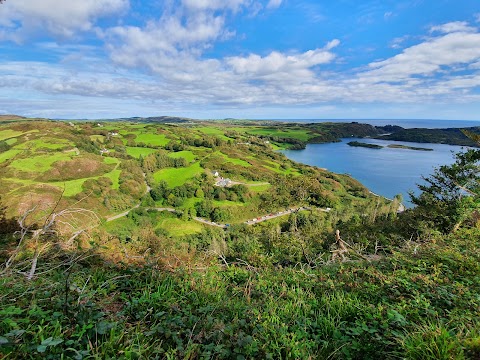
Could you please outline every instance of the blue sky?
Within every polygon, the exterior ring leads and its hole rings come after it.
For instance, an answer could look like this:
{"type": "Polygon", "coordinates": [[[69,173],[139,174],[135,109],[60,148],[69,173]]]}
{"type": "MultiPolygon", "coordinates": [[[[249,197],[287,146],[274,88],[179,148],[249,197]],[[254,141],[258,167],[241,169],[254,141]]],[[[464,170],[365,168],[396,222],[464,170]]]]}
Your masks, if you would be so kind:
{"type": "Polygon", "coordinates": [[[181,0],[148,1],[132,0],[8,0],[0,5],[0,113],[57,118],[104,118],[138,116],[176,115],[198,118],[293,118],[327,119],[331,118],[438,119],[480,120],[480,0],[367,0],[181,0]]]}

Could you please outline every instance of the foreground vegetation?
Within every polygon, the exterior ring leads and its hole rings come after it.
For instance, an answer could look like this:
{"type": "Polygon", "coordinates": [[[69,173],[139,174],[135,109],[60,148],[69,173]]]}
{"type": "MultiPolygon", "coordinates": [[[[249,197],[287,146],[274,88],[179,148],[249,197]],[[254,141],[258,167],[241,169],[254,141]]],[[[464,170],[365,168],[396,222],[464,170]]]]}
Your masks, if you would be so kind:
{"type": "Polygon", "coordinates": [[[258,268],[239,261],[222,266],[204,263],[168,269],[154,259],[141,265],[114,264],[96,256],[87,258],[87,254],[66,253],[54,260],[48,259],[40,271],[44,274],[29,282],[22,276],[12,273],[2,276],[1,351],[9,358],[56,358],[61,355],[74,358],[277,358],[339,358],[375,359],[382,358],[440,359],[478,358],[480,350],[480,329],[478,301],[480,291],[478,243],[471,240],[480,238],[479,230],[468,230],[446,237],[436,243],[413,243],[377,262],[354,262],[326,265],[315,268],[258,268]]]}
{"type": "MultiPolygon", "coordinates": [[[[438,168],[412,200],[417,207],[398,214],[400,198],[389,201],[372,195],[352,178],[294,163],[273,151],[282,141],[273,145],[263,132],[255,135],[228,128],[180,121],[173,126],[124,123],[94,123],[29,122],[21,120],[0,127],[0,136],[4,137],[2,168],[0,213],[0,356],[11,359],[61,358],[88,359],[300,359],[477,359],[480,355],[480,150],[470,150],[457,156],[455,164],[438,168]],[[245,225],[244,220],[298,206],[303,208],[255,225],[245,225]],[[226,230],[197,221],[197,217],[230,224],[226,230]],[[217,184],[219,176],[236,181],[225,188],[217,184]]],[[[303,136],[292,127],[276,128],[276,135],[303,136]]],[[[476,134],[468,135],[478,143],[476,134]]],[[[271,128],[253,128],[270,132],[271,128]]]]}

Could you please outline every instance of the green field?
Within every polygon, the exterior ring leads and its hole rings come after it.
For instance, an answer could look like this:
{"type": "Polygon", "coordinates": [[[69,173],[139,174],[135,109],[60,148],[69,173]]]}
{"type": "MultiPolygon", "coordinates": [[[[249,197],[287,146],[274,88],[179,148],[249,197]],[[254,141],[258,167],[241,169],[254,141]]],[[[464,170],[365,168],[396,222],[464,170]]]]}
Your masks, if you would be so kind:
{"type": "Polygon", "coordinates": [[[212,200],[212,204],[217,207],[230,206],[244,206],[247,204],[238,201],[222,200],[212,200]]]}
{"type": "Polygon", "coordinates": [[[0,163],[11,159],[17,155],[17,154],[22,152],[22,150],[11,149],[0,154],[0,163]]]}
{"type": "Polygon", "coordinates": [[[40,130],[32,130],[24,132],[20,131],[10,130],[12,129],[7,129],[5,130],[1,130],[0,133],[0,141],[3,140],[11,138],[20,136],[26,134],[37,132],[40,130]]]}
{"type": "Polygon", "coordinates": [[[169,157],[176,158],[184,158],[188,163],[195,161],[196,157],[196,155],[191,151],[178,151],[180,152],[175,152],[168,154],[169,157]]]}
{"type": "Polygon", "coordinates": [[[90,139],[93,141],[100,141],[98,142],[104,143],[105,136],[103,135],[90,135],[90,139]]]}
{"type": "Polygon", "coordinates": [[[105,164],[119,164],[120,162],[120,160],[116,158],[112,157],[104,157],[104,160],[103,160],[105,164]]]}
{"type": "Polygon", "coordinates": [[[292,138],[297,139],[303,141],[307,141],[312,137],[307,130],[302,129],[296,130],[291,129],[283,130],[276,129],[272,128],[263,128],[261,129],[256,129],[248,130],[248,133],[256,135],[273,136],[284,138],[292,138]]]}
{"type": "Polygon", "coordinates": [[[143,133],[138,135],[137,136],[135,140],[138,143],[142,142],[148,145],[157,146],[165,146],[168,142],[172,141],[166,137],[166,136],[162,134],[158,135],[158,134],[143,133]]]}
{"type": "Polygon", "coordinates": [[[7,144],[11,146],[11,145],[15,144],[18,140],[17,138],[11,138],[9,139],[4,141],[7,143],[7,144]]]}
{"type": "Polygon", "coordinates": [[[170,236],[177,237],[185,235],[197,233],[201,231],[203,227],[199,222],[193,221],[185,221],[176,217],[176,215],[171,213],[163,212],[157,219],[158,222],[156,228],[161,228],[167,231],[170,236]]]}
{"type": "Polygon", "coordinates": [[[76,155],[72,155],[72,153],[51,153],[53,154],[35,156],[28,158],[14,160],[11,164],[11,166],[18,170],[29,172],[46,172],[51,168],[52,164],[58,161],[65,160],[70,160],[76,155]]]}
{"type": "Polygon", "coordinates": [[[0,141],[3,140],[15,137],[17,137],[23,134],[24,133],[20,131],[10,130],[12,129],[8,129],[0,131],[0,141]]]}
{"type": "Polygon", "coordinates": [[[199,127],[194,129],[198,130],[203,133],[209,135],[214,135],[224,140],[231,140],[231,139],[224,135],[225,131],[217,128],[211,127],[199,127]]]}
{"type": "Polygon", "coordinates": [[[127,154],[134,157],[138,159],[141,156],[145,157],[146,156],[157,151],[156,149],[147,148],[139,147],[129,147],[127,146],[126,148],[127,154]]]}
{"type": "Polygon", "coordinates": [[[154,173],[154,179],[158,182],[162,181],[166,181],[170,187],[174,187],[182,185],[188,180],[203,172],[199,162],[197,162],[188,167],[180,168],[173,168],[163,169],[158,171],[154,173]]]}
{"type": "Polygon", "coordinates": [[[48,140],[40,139],[31,140],[18,145],[13,148],[18,149],[26,149],[35,151],[42,149],[54,150],[58,150],[62,149],[66,147],[73,147],[74,145],[73,143],[67,140],[63,139],[53,138],[49,138],[48,140]]]}
{"type": "Polygon", "coordinates": [[[256,135],[269,136],[274,136],[282,138],[292,138],[300,140],[305,142],[313,137],[308,129],[282,129],[267,127],[233,127],[230,129],[240,133],[244,133],[256,135]]]}
{"type": "Polygon", "coordinates": [[[252,192],[256,193],[260,193],[265,191],[269,189],[272,186],[269,184],[266,184],[262,185],[248,186],[249,190],[252,192]]]}
{"type": "Polygon", "coordinates": [[[181,209],[186,209],[194,207],[196,203],[200,202],[204,199],[196,198],[186,198],[181,207],[181,209]]]}
{"type": "Polygon", "coordinates": [[[228,162],[245,167],[251,167],[251,164],[241,159],[236,158],[232,158],[225,154],[220,152],[216,152],[213,154],[217,154],[220,155],[228,162]]]}
{"type": "Polygon", "coordinates": [[[68,197],[73,196],[81,192],[82,192],[82,187],[85,181],[92,179],[97,179],[101,177],[105,177],[109,178],[112,182],[112,189],[119,189],[119,177],[122,170],[112,170],[111,172],[104,174],[100,176],[85,178],[78,179],[61,182],[52,182],[48,183],[61,188],[65,188],[64,196],[68,197]]]}

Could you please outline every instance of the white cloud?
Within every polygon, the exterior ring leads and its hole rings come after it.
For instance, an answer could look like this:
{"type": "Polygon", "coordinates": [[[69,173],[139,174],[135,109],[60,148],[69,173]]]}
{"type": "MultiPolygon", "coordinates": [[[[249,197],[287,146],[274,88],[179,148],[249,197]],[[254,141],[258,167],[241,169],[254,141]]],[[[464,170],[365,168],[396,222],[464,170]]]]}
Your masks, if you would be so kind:
{"type": "Polygon", "coordinates": [[[398,37],[393,39],[390,44],[390,48],[395,49],[399,49],[401,48],[403,43],[410,37],[408,36],[401,36],[403,37],[398,37]]]}
{"type": "MultiPolygon", "coordinates": [[[[99,105],[101,98],[114,105],[121,101],[136,101],[137,105],[149,103],[148,109],[171,109],[216,107],[220,108],[277,107],[306,105],[320,107],[330,103],[371,104],[381,102],[401,104],[415,104],[441,101],[445,99],[452,102],[473,101],[476,89],[480,88],[480,33],[468,23],[458,22],[432,27],[428,37],[384,60],[374,62],[361,69],[351,69],[348,73],[334,72],[327,65],[335,62],[340,41],[334,38],[323,47],[307,50],[270,51],[266,53],[234,54],[219,58],[209,57],[209,50],[217,43],[235,35],[235,30],[229,29],[227,21],[242,12],[247,15],[259,2],[252,0],[181,0],[181,7],[163,7],[163,13],[143,26],[116,26],[101,33],[115,67],[102,59],[93,58],[98,48],[69,44],[60,47],[54,41],[36,45],[62,58],[64,62],[52,65],[38,62],[0,62],[0,106],[6,108],[1,99],[26,98],[22,93],[46,94],[51,97],[86,97],[99,105]]],[[[49,30],[54,34],[64,36],[92,28],[97,17],[112,13],[87,1],[88,6],[75,10],[79,17],[65,28],[49,30]]],[[[109,4],[119,12],[128,2],[120,0],[97,0],[96,4],[109,4]]],[[[405,48],[404,37],[393,40],[394,49],[405,48]]],[[[48,15],[34,17],[42,24],[47,24],[48,15]]],[[[15,19],[10,16],[2,19],[15,19]]],[[[53,23],[62,24],[59,20],[53,23]]]]}
{"type": "Polygon", "coordinates": [[[248,3],[248,0],[182,0],[182,3],[185,8],[196,11],[209,10],[213,10],[228,9],[236,11],[242,6],[248,3]]]}
{"type": "Polygon", "coordinates": [[[437,32],[443,33],[464,32],[476,32],[477,28],[471,26],[466,22],[462,22],[458,21],[456,22],[452,22],[436,26],[432,26],[430,29],[431,34],[432,33],[437,32]]]}
{"type": "Polygon", "coordinates": [[[92,29],[96,20],[101,17],[116,14],[127,9],[129,5],[129,0],[88,0],[76,1],[54,0],[16,0],[12,1],[6,1],[2,6],[2,12],[0,12],[0,40],[11,40],[20,42],[31,36],[38,37],[45,35],[45,31],[55,36],[65,38],[74,36],[78,31],[87,31],[92,29]]]}
{"type": "Polygon", "coordinates": [[[317,65],[329,63],[335,58],[334,54],[328,50],[339,44],[334,40],[328,44],[325,49],[319,49],[311,50],[301,54],[287,55],[277,52],[273,52],[266,56],[262,57],[256,54],[252,54],[247,57],[231,57],[226,59],[226,63],[231,67],[236,74],[248,74],[254,77],[263,77],[271,75],[276,76],[280,74],[290,74],[294,76],[302,75],[307,76],[312,75],[309,69],[317,65]]]}
{"type": "Polygon", "coordinates": [[[460,33],[454,32],[438,37],[429,39],[424,42],[406,49],[402,53],[383,61],[380,61],[369,64],[371,70],[367,72],[368,76],[386,81],[400,81],[415,75],[427,76],[435,73],[446,67],[451,67],[455,65],[469,64],[480,60],[480,33],[460,33]]]}
{"type": "Polygon", "coordinates": [[[268,4],[266,6],[267,9],[275,9],[279,7],[282,3],[284,1],[280,0],[269,0],[268,4]]]}
{"type": "Polygon", "coordinates": [[[393,15],[394,17],[394,13],[390,11],[386,12],[384,14],[384,20],[389,20],[393,15]]]}

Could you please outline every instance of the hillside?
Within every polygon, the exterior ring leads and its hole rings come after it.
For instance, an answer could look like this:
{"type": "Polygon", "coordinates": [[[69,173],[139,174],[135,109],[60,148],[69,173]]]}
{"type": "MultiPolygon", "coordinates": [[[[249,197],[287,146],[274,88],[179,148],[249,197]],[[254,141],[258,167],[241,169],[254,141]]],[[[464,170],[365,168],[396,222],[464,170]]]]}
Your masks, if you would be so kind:
{"type": "Polygon", "coordinates": [[[0,354],[8,358],[77,358],[214,359],[249,358],[293,359],[306,358],[355,359],[403,358],[414,359],[476,359],[480,354],[480,281],[478,164],[480,154],[472,150],[459,158],[455,166],[440,169],[414,202],[417,207],[398,214],[400,199],[388,200],[374,195],[353,178],[293,162],[275,150],[288,146],[378,133],[378,129],[366,124],[286,124],[200,121],[175,123],[107,122],[18,121],[0,125],[0,316],[0,354]],[[462,175],[448,182],[444,178],[454,170],[462,175]]]}
{"type": "MultiPolygon", "coordinates": [[[[455,128],[437,129],[422,129],[418,128],[410,129],[396,128],[391,134],[378,136],[377,139],[424,143],[437,143],[455,145],[478,147],[478,144],[474,141],[468,138],[462,131],[462,129],[455,128]]],[[[473,127],[471,128],[466,128],[465,130],[475,133],[480,133],[480,127],[473,127]]]]}

